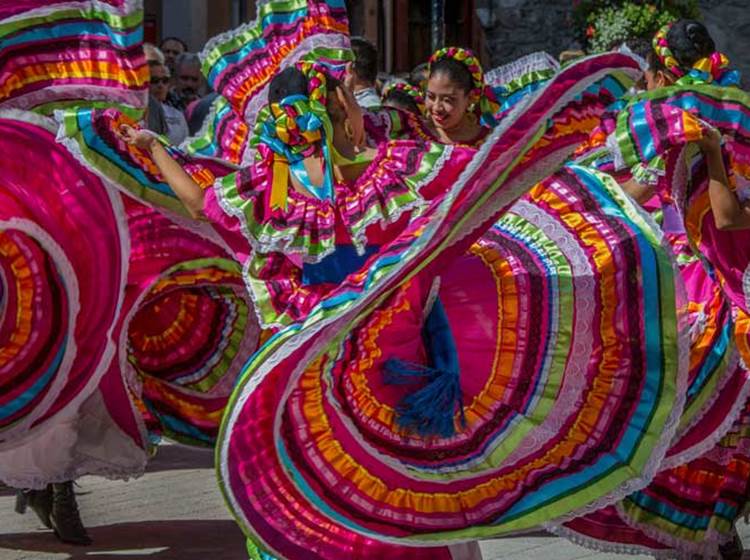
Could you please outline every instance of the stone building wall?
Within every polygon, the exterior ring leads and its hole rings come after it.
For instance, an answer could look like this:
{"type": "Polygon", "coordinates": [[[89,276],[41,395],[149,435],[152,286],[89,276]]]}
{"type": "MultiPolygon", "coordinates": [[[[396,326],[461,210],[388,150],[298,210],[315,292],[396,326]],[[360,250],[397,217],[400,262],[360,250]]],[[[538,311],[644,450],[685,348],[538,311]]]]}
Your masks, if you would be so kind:
{"type": "Polygon", "coordinates": [[[700,4],[705,23],[720,50],[728,56],[733,67],[741,71],[743,76],[743,85],[750,88],[750,0],[701,0],[700,4]]]}
{"type": "Polygon", "coordinates": [[[486,0],[478,10],[479,18],[485,29],[486,39],[493,67],[513,60],[523,55],[537,51],[544,50],[556,57],[563,50],[581,47],[576,43],[570,19],[572,4],[570,0],[486,0]]]}
{"type": "MultiPolygon", "coordinates": [[[[562,50],[579,48],[570,22],[572,0],[485,0],[477,10],[485,30],[492,66],[500,65],[532,52],[544,50],[556,57],[562,50]]],[[[750,0],[699,0],[705,22],[720,49],[729,56],[733,66],[743,71],[745,85],[750,84],[750,0]]]]}

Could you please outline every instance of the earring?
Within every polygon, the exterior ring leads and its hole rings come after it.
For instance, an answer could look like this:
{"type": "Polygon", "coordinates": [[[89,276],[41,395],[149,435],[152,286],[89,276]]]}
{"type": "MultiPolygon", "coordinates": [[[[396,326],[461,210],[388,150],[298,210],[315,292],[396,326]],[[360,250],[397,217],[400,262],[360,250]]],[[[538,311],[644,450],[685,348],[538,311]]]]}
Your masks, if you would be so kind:
{"type": "Polygon", "coordinates": [[[345,135],[347,136],[348,140],[352,141],[353,137],[353,129],[350,121],[347,117],[344,122],[344,127],[345,135]]]}

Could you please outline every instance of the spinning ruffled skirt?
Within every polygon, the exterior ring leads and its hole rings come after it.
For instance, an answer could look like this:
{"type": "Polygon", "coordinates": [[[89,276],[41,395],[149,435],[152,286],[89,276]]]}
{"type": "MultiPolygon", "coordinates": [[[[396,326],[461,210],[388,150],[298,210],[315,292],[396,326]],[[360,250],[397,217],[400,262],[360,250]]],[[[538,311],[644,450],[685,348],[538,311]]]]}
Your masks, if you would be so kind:
{"type": "Polygon", "coordinates": [[[748,451],[747,311],[739,277],[747,266],[746,233],[719,231],[714,224],[707,193],[708,182],[703,162],[688,143],[700,136],[701,127],[693,116],[682,111],[687,109],[728,135],[729,168],[739,177],[746,176],[748,113],[748,95],[739,90],[703,84],[688,84],[657,90],[638,99],[618,116],[615,131],[619,151],[615,157],[627,164],[649,165],[655,156],[663,156],[662,173],[656,189],[664,204],[672,207],[684,230],[673,238],[673,247],[682,264],[681,269],[691,302],[694,331],[688,401],[678,434],[659,474],[649,486],[609,508],[567,523],[559,532],[600,549],[650,552],[667,556],[698,554],[704,557],[718,557],[720,545],[728,543],[734,536],[733,523],[742,514],[750,487],[750,458],[748,451]]]}

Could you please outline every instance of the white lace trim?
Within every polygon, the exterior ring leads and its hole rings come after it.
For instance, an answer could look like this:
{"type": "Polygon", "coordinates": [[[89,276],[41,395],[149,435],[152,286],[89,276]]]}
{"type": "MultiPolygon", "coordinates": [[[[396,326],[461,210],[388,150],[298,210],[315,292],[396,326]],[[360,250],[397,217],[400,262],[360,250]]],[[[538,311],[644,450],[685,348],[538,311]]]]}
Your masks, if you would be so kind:
{"type": "Polygon", "coordinates": [[[497,87],[502,86],[531,72],[548,70],[559,71],[560,65],[556,59],[544,51],[540,51],[523,56],[516,60],[488,71],[485,75],[485,82],[492,87],[497,87]]]}
{"type": "MultiPolygon", "coordinates": [[[[70,309],[69,313],[70,329],[69,344],[59,370],[68,372],[58,376],[42,402],[36,407],[34,412],[16,425],[9,433],[23,431],[27,433],[34,432],[40,427],[29,428],[45,411],[67,380],[77,350],[74,333],[77,315],[80,311],[79,289],[75,272],[60,246],[44,231],[34,223],[26,220],[12,219],[5,222],[7,228],[19,229],[34,237],[54,259],[70,291],[70,309]]],[[[124,294],[129,266],[130,243],[124,209],[118,196],[111,192],[104,190],[112,206],[112,214],[118,229],[122,259],[120,274],[120,288],[114,312],[115,317],[120,315],[124,301],[124,294]]],[[[80,391],[67,405],[57,412],[56,416],[78,408],[90,396],[109,367],[116,350],[114,334],[119,322],[113,320],[106,335],[107,341],[99,363],[91,375],[86,387],[80,391]]],[[[41,117],[36,114],[11,110],[0,112],[0,118],[16,119],[40,126],[49,132],[54,133],[54,121],[46,117],[41,117]]],[[[6,440],[8,436],[4,433],[6,440]]]]}
{"type": "Polygon", "coordinates": [[[78,407],[67,411],[42,425],[39,430],[0,453],[0,480],[15,487],[24,488],[39,488],[51,482],[62,482],[89,474],[123,478],[141,475],[149,459],[147,450],[124,432],[110,414],[101,392],[97,390],[78,407]]]}
{"type": "Polygon", "coordinates": [[[38,126],[55,135],[57,129],[57,125],[54,119],[48,116],[45,116],[25,110],[17,108],[12,108],[2,106],[4,107],[0,107],[0,119],[14,120],[18,120],[38,126]]]}
{"type": "Polygon", "coordinates": [[[50,86],[8,99],[0,104],[3,108],[15,108],[23,110],[30,110],[40,105],[60,100],[54,94],[61,94],[60,97],[64,99],[76,99],[82,102],[91,101],[107,101],[142,109],[147,105],[148,94],[146,90],[137,90],[120,88],[111,86],[91,85],[70,84],[68,85],[58,85],[50,86]]]}
{"type": "Polygon", "coordinates": [[[720,559],[719,546],[731,541],[734,535],[721,535],[714,528],[710,528],[706,531],[703,542],[694,542],[679,538],[667,532],[659,530],[655,527],[644,523],[639,523],[629,517],[621,504],[616,504],[616,509],[621,519],[629,526],[640,531],[648,537],[664,545],[674,549],[674,557],[689,559],[698,554],[702,559],[720,559]]]}
{"type": "Polygon", "coordinates": [[[607,136],[606,143],[606,147],[613,159],[615,170],[621,170],[626,168],[625,160],[617,140],[617,137],[615,133],[611,133],[611,134],[607,136]]]}
{"type": "Polygon", "coordinates": [[[659,559],[674,559],[679,558],[678,552],[671,550],[653,550],[647,547],[633,544],[628,545],[603,541],[584,535],[565,526],[552,524],[544,524],[545,529],[557,536],[563,538],[577,545],[600,552],[613,553],[627,555],[649,555],[659,559]]]}
{"type": "Polygon", "coordinates": [[[626,43],[622,43],[617,50],[617,52],[628,55],[637,61],[642,71],[645,72],[649,69],[649,65],[646,59],[642,57],[629,48],[626,43]]]}
{"type": "Polygon", "coordinates": [[[742,281],[742,285],[745,304],[745,309],[750,310],[750,263],[743,272],[742,281]]]}

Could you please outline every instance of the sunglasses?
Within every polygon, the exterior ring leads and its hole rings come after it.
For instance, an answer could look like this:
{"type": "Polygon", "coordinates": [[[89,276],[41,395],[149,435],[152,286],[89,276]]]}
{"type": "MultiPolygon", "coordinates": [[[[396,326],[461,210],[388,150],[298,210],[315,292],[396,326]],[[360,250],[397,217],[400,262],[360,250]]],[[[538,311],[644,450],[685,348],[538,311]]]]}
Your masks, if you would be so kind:
{"type": "Polygon", "coordinates": [[[165,84],[163,85],[169,84],[170,78],[166,77],[151,77],[149,82],[153,85],[165,84]]]}

